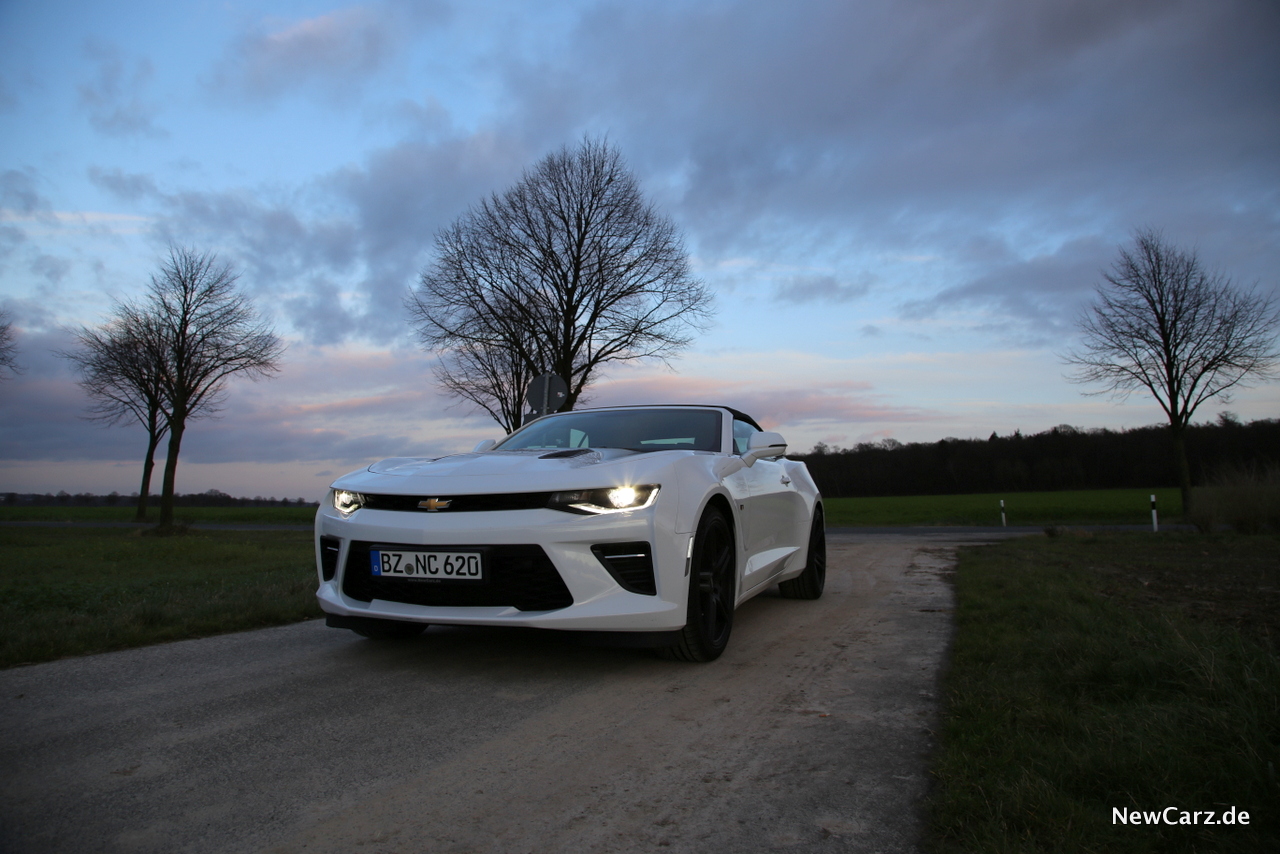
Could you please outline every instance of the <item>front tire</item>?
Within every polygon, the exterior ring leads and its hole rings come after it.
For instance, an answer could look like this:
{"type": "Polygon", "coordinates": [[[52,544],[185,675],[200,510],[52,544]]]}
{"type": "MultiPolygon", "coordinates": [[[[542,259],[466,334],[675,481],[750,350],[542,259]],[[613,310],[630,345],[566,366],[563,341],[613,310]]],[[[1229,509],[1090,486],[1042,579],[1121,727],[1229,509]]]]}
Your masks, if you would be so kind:
{"type": "Polygon", "coordinates": [[[795,578],[779,583],[779,592],[784,598],[813,600],[820,598],[825,588],[826,564],[825,529],[822,510],[819,506],[815,511],[810,534],[805,568],[801,574],[795,578]]]}
{"type": "Polygon", "coordinates": [[[719,657],[726,648],[732,628],[736,591],[736,550],[732,528],[721,511],[712,507],[706,510],[695,533],[690,571],[686,625],[681,632],[677,643],[658,652],[666,659],[695,662],[709,662],[719,657]]]}

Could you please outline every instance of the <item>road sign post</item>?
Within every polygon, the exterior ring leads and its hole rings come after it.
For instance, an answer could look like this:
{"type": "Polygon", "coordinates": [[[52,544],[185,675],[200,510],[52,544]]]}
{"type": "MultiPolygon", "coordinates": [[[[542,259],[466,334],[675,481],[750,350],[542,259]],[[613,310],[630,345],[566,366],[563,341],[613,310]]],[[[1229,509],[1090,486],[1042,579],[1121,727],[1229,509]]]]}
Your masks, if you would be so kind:
{"type": "Polygon", "coordinates": [[[568,393],[568,388],[565,380],[554,374],[547,374],[539,375],[530,383],[526,395],[526,402],[531,407],[533,416],[538,417],[553,412],[558,411],[567,399],[568,393]]]}

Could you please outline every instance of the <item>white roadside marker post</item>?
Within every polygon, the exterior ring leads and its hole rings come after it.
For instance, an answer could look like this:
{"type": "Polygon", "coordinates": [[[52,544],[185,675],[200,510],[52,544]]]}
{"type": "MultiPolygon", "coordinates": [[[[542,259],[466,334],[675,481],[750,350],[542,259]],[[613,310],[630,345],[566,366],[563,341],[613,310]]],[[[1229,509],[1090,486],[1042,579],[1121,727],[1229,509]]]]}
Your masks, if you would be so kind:
{"type": "Polygon", "coordinates": [[[1152,528],[1153,532],[1158,532],[1158,521],[1156,499],[1155,494],[1151,494],[1150,497],[1152,528]]]}
{"type": "Polygon", "coordinates": [[[1007,521],[1005,509],[1005,502],[1002,498],[1000,501],[1001,515],[1002,527],[1007,527],[1007,521]]]}

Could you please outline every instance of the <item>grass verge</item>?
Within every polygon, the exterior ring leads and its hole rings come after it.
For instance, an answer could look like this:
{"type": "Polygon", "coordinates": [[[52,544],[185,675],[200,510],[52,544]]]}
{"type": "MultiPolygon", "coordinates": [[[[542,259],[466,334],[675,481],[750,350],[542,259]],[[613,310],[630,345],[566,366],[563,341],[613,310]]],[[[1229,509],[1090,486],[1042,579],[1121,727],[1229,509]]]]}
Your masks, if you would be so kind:
{"type": "Polygon", "coordinates": [[[1004,501],[1009,526],[1082,524],[1150,524],[1150,495],[1156,494],[1161,520],[1173,521],[1182,511],[1178,489],[1120,489],[926,496],[901,496],[858,498],[830,498],[825,500],[828,526],[919,526],[923,525],[996,526],[1001,525],[1000,500],[1004,501]]]}
{"type": "MultiPolygon", "coordinates": [[[[828,526],[1000,525],[1000,500],[1005,500],[1008,524],[1016,526],[1078,524],[1150,524],[1150,494],[1156,494],[1161,517],[1170,521],[1182,513],[1178,489],[1137,490],[1127,489],[927,496],[904,496],[826,499],[828,526]]],[[[180,507],[174,512],[177,524],[312,524],[316,512],[314,507],[180,507]]],[[[134,509],[126,506],[106,507],[5,507],[0,507],[0,521],[85,522],[132,522],[134,509]]],[[[158,508],[150,509],[152,523],[158,519],[158,508]]]]}
{"type": "Polygon", "coordinates": [[[962,551],[956,574],[957,614],[952,660],[944,682],[944,708],[930,818],[931,845],[938,851],[1079,851],[1280,851],[1280,664],[1276,656],[1280,632],[1280,537],[1111,534],[1024,538],[962,551]],[[1179,822],[1183,812],[1248,811],[1249,825],[1121,824],[1112,810],[1164,811],[1179,822]]]}
{"type": "Polygon", "coordinates": [[[145,537],[130,529],[66,529],[53,534],[46,528],[0,528],[0,550],[6,557],[0,564],[0,667],[287,623],[320,616],[314,594],[317,585],[310,533],[287,531],[194,531],[178,537],[145,537]]]}
{"type": "MultiPolygon", "coordinates": [[[[175,507],[175,523],[181,525],[219,523],[224,524],[292,524],[310,525],[315,521],[316,507],[175,507]]],[[[0,506],[0,522],[130,522],[134,520],[135,508],[123,506],[53,506],[19,507],[0,506]]],[[[159,508],[149,508],[148,520],[153,526],[159,521],[159,508]]]]}

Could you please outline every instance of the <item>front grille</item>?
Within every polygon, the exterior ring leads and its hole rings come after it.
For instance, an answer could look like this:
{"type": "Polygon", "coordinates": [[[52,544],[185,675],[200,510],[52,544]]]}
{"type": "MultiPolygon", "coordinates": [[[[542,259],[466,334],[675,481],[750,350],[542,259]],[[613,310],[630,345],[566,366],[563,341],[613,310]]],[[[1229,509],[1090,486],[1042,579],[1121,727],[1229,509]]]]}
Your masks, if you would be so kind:
{"type": "Polygon", "coordinates": [[[592,551],[622,588],[630,592],[646,595],[656,595],[656,584],[650,546],[649,542],[629,542],[594,545],[592,551]]]}
{"type": "Polygon", "coordinates": [[[436,496],[365,494],[363,506],[373,509],[412,512],[470,512],[536,509],[547,507],[552,493],[548,492],[529,493],[489,494],[452,496],[444,495],[436,496]],[[427,501],[432,498],[448,502],[447,507],[431,510],[425,507],[419,507],[419,503],[427,501]]]}
{"type": "Polygon", "coordinates": [[[330,581],[335,577],[338,564],[341,540],[332,536],[320,536],[320,556],[323,581],[330,581]]]}
{"type": "MultiPolygon", "coordinates": [[[[522,611],[550,611],[572,606],[573,597],[550,559],[539,545],[435,546],[431,548],[446,551],[455,549],[482,552],[485,578],[482,582],[448,581],[425,579],[386,578],[372,575],[369,554],[372,543],[357,541],[350,545],[342,587],[347,597],[366,602],[376,599],[425,606],[460,607],[484,606],[514,607],[522,611]]],[[[386,545],[382,547],[414,550],[422,547],[386,545]]]]}

